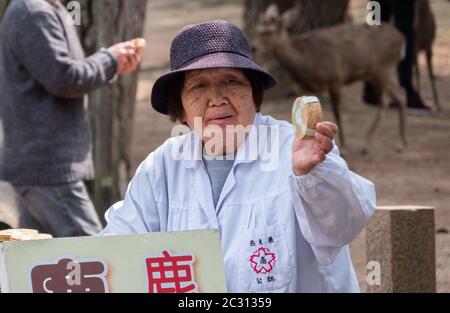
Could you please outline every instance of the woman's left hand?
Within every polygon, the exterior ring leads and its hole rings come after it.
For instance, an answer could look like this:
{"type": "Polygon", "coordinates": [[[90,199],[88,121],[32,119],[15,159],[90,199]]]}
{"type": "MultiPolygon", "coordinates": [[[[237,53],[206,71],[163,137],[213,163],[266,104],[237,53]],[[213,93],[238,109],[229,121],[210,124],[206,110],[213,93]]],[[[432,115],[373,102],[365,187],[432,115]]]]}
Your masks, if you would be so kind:
{"type": "Polygon", "coordinates": [[[326,155],[332,151],[333,147],[333,142],[332,142],[338,131],[338,127],[334,123],[328,122],[321,122],[316,125],[316,129],[315,138],[307,140],[295,138],[293,143],[292,164],[294,172],[298,176],[305,175],[311,171],[316,165],[322,162],[326,159],[326,155]]]}

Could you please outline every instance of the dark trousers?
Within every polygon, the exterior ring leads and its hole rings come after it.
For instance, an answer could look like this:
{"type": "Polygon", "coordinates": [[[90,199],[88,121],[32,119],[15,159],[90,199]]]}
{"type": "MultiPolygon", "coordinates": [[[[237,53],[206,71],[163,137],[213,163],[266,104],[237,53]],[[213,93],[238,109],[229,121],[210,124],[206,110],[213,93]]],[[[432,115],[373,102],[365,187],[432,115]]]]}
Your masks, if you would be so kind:
{"type": "MultiPolygon", "coordinates": [[[[407,94],[411,94],[415,93],[412,81],[412,70],[414,63],[415,36],[414,35],[415,0],[376,0],[380,3],[381,11],[381,18],[382,22],[389,22],[393,17],[396,28],[405,36],[406,42],[406,47],[405,56],[398,66],[398,75],[401,86],[406,90],[407,94]]],[[[366,84],[366,89],[372,88],[366,84]]]]}
{"type": "Polygon", "coordinates": [[[13,186],[17,194],[17,200],[20,212],[19,224],[19,228],[32,228],[44,233],[48,233],[56,237],[92,236],[97,234],[103,229],[83,181],[77,182],[46,186],[13,186]]]}

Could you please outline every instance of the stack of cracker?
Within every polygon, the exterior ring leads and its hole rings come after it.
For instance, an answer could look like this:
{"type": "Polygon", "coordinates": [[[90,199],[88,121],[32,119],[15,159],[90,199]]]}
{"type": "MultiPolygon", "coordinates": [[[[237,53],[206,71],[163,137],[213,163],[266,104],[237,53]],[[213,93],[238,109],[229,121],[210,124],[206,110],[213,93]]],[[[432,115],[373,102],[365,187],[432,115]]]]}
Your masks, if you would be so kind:
{"type": "Polygon", "coordinates": [[[39,233],[37,230],[29,229],[10,229],[6,230],[0,231],[0,242],[15,241],[41,240],[50,239],[52,238],[52,236],[48,234],[39,233]]]}

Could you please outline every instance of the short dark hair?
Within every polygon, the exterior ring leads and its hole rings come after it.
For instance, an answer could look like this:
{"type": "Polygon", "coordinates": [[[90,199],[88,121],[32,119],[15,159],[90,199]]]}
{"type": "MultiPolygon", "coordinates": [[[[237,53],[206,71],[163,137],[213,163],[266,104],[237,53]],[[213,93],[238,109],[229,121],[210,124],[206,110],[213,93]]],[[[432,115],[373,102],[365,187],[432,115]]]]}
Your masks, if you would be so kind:
{"type": "MultiPolygon", "coordinates": [[[[185,78],[185,72],[177,74],[171,80],[169,87],[170,93],[168,99],[168,114],[172,122],[182,121],[184,113],[184,110],[181,99],[181,93],[184,86],[185,78]]],[[[261,81],[259,76],[256,72],[251,70],[243,69],[242,71],[251,84],[253,99],[256,107],[256,111],[259,112],[263,101],[264,95],[264,87],[261,81]]]]}

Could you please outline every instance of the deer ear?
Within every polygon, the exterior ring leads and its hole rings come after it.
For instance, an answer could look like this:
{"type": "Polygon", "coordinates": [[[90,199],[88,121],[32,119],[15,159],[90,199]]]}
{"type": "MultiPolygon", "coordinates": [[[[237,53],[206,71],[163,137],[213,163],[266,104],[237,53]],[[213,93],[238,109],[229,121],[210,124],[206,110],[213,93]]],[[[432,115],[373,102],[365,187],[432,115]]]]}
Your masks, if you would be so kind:
{"type": "Polygon", "coordinates": [[[283,13],[282,18],[283,23],[285,27],[289,29],[295,25],[300,17],[300,13],[301,9],[300,1],[296,1],[295,5],[291,8],[283,13]]]}
{"type": "Polygon", "coordinates": [[[265,16],[269,18],[278,18],[280,15],[278,7],[278,6],[274,3],[267,8],[265,12],[265,16]]]}

